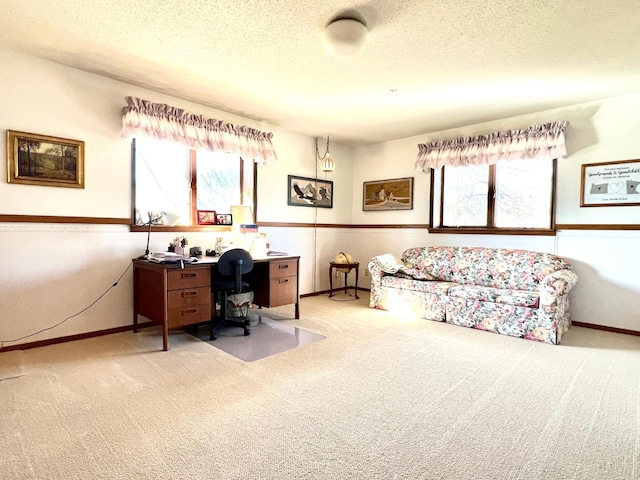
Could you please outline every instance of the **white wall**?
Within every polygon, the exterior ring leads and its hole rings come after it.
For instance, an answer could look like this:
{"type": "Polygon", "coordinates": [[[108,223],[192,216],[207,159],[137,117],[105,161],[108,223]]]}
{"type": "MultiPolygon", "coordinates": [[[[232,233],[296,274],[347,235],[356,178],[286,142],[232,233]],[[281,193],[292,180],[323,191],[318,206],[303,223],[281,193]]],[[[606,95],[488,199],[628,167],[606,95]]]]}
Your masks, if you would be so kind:
{"type": "MultiPolygon", "coordinates": [[[[377,224],[426,224],[428,220],[428,175],[413,170],[418,144],[427,140],[485,133],[559,119],[570,120],[567,139],[571,155],[559,163],[558,223],[640,223],[640,207],[578,208],[580,164],[640,157],[640,94],[595,103],[353,149],[332,143],[331,153],[337,164],[334,172],[317,176],[334,182],[334,209],[287,206],[287,174],[316,177],[314,138],[193,103],[23,55],[0,49],[0,90],[4,95],[0,107],[0,128],[85,140],[85,189],[77,189],[21,185],[0,182],[0,214],[45,215],[129,218],[131,205],[131,141],[120,138],[120,118],[125,96],[131,95],[178,106],[195,113],[272,132],[279,162],[258,168],[258,221],[330,225],[326,227],[265,228],[272,248],[301,256],[301,294],[325,290],[329,287],[328,264],[340,250],[350,252],[360,264],[360,286],[368,287],[366,265],[371,256],[387,252],[399,254],[406,248],[418,245],[481,245],[512,246],[554,252],[572,259],[581,280],[572,293],[574,320],[640,331],[638,313],[640,309],[640,257],[636,253],[640,232],[566,231],[554,237],[521,237],[449,235],[429,235],[424,229],[383,229],[370,227],[377,224]],[[362,212],[362,181],[415,176],[414,210],[393,212],[362,212]],[[338,228],[353,223],[367,228],[338,228]]],[[[144,251],[146,233],[131,233],[126,225],[0,223],[0,340],[15,339],[55,325],[85,308],[110,289],[93,307],[53,329],[13,342],[18,344],[130,325],[132,321],[132,292],[130,260],[144,251]],[[110,287],[123,274],[118,286],[110,287]]],[[[151,250],[163,250],[175,233],[152,233],[151,250]]],[[[212,246],[213,235],[205,233],[187,233],[191,245],[212,246]]],[[[0,162],[0,176],[6,179],[6,162],[0,162]]],[[[6,151],[5,135],[0,136],[0,151],[6,151]]],[[[320,136],[320,151],[324,152],[324,138],[320,136]]]]}
{"type": "MultiPolygon", "coordinates": [[[[640,158],[640,94],[636,94],[512,118],[417,136],[356,149],[353,162],[353,190],[361,192],[364,181],[411,176],[415,177],[415,194],[414,209],[410,211],[376,212],[362,211],[361,202],[354,201],[352,212],[353,223],[365,225],[378,224],[428,224],[429,175],[413,170],[418,151],[417,144],[520,128],[556,120],[569,120],[566,136],[568,156],[558,161],[557,224],[609,224],[640,225],[640,206],[608,207],[580,207],[580,177],[582,164],[640,158]]],[[[454,245],[515,247],[555,253],[569,259],[581,279],[570,295],[573,320],[587,323],[640,331],[640,231],[605,231],[561,230],[553,237],[429,234],[423,230],[369,230],[367,235],[357,237],[359,249],[363,252],[362,259],[388,252],[400,255],[405,248],[421,245],[454,245]]]]}
{"type": "MultiPolygon", "coordinates": [[[[332,172],[321,172],[319,162],[315,162],[315,139],[272,127],[268,131],[274,131],[273,143],[279,158],[279,163],[259,167],[258,206],[258,220],[264,222],[325,223],[350,224],[351,220],[352,150],[353,149],[331,142],[331,155],[336,161],[336,169],[332,172]],[[334,182],[334,208],[317,208],[287,205],[288,175],[317,178],[334,182]]],[[[320,155],[324,154],[326,138],[319,138],[320,155]]]]}
{"type": "MultiPolygon", "coordinates": [[[[337,163],[335,173],[319,174],[319,178],[334,181],[334,209],[287,206],[287,174],[316,177],[315,139],[266,124],[0,48],[0,91],[4,93],[0,108],[0,128],[81,140],[85,142],[85,189],[79,189],[0,183],[0,214],[129,218],[131,209],[131,141],[120,137],[122,108],[128,95],[177,106],[193,113],[273,132],[273,142],[280,161],[258,168],[258,222],[349,224],[351,215],[351,149],[332,142],[331,152],[337,163]]],[[[144,252],[147,233],[131,233],[126,225],[0,223],[0,253],[0,340],[12,340],[55,325],[88,306],[108,289],[126,270],[132,258],[144,252]]],[[[330,257],[322,251],[329,245],[335,252],[349,248],[349,236],[332,234],[336,229],[271,228],[267,231],[272,248],[301,256],[301,294],[328,288],[328,280],[318,267],[330,257]],[[313,248],[315,236],[320,245],[318,259],[313,248]]],[[[127,271],[117,286],[112,288],[94,307],[54,328],[11,344],[18,344],[126,326],[132,324],[132,272],[127,271]]],[[[210,233],[185,233],[191,244],[213,249],[216,237],[210,233]]],[[[153,232],[151,236],[150,250],[164,250],[176,233],[153,232]]],[[[6,162],[0,162],[0,177],[7,179],[6,162]]],[[[0,136],[0,151],[6,151],[6,135],[0,136]]],[[[320,148],[324,152],[324,141],[321,137],[320,148]]]]}
{"type": "MultiPolygon", "coordinates": [[[[0,128],[81,140],[85,141],[85,188],[34,187],[29,185],[0,183],[0,194],[2,214],[78,216],[130,217],[131,180],[130,142],[120,138],[120,111],[125,104],[124,96],[133,90],[122,84],[50,63],[0,50],[0,60],[5,66],[0,71],[0,84],[3,100],[0,104],[0,128]]],[[[6,137],[3,130],[1,141],[2,152],[6,151],[6,137]]],[[[0,162],[3,180],[7,178],[5,162],[0,162]]]]}

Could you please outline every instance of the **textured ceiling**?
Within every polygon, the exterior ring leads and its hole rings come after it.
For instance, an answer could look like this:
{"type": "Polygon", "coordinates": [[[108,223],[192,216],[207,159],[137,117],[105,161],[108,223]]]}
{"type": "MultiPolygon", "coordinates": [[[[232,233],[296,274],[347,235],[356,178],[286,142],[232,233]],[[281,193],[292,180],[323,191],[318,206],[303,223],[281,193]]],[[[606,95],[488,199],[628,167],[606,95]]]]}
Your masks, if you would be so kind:
{"type": "Polygon", "coordinates": [[[333,0],[0,0],[0,44],[26,53],[314,136],[331,135],[333,141],[354,146],[379,142],[640,91],[640,0],[375,0],[356,2],[333,0]],[[369,41],[363,53],[353,59],[338,59],[327,55],[322,43],[323,28],[339,15],[359,18],[369,29],[369,41]]]}

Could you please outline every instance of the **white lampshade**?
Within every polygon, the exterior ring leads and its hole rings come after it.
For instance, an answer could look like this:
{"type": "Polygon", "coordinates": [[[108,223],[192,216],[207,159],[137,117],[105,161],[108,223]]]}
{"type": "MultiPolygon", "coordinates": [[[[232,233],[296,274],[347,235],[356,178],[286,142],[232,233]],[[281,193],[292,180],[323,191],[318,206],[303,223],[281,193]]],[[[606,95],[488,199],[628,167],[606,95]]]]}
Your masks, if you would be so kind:
{"type": "Polygon", "coordinates": [[[333,172],[335,168],[335,162],[331,159],[330,154],[327,154],[321,164],[321,168],[323,172],[333,172]]]}
{"type": "Polygon", "coordinates": [[[177,224],[181,216],[177,213],[173,212],[168,212],[164,213],[164,215],[165,220],[166,218],[166,223],[170,225],[171,226],[173,226],[177,224]]]}
{"type": "Polygon", "coordinates": [[[368,39],[368,31],[365,25],[357,20],[351,19],[338,19],[328,25],[324,32],[324,44],[326,49],[331,55],[341,58],[347,58],[352,57],[360,53],[363,49],[368,39]]]}

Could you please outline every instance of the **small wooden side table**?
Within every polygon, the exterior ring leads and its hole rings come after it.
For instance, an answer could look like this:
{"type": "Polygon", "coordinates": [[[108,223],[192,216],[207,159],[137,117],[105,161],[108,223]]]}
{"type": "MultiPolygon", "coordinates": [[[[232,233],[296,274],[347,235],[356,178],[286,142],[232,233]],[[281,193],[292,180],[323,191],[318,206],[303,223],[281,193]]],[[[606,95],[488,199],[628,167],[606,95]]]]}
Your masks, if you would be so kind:
{"type": "MultiPolygon", "coordinates": [[[[345,277],[344,288],[344,292],[347,293],[347,288],[354,288],[355,295],[355,299],[359,299],[358,294],[357,296],[358,288],[359,266],[359,262],[349,263],[342,263],[330,262],[329,271],[330,287],[329,298],[334,297],[333,278],[333,269],[349,269],[344,272],[345,277]],[[347,279],[348,273],[353,269],[355,269],[355,287],[347,287],[347,279]]],[[[334,289],[340,291],[341,287],[334,289]]]]}

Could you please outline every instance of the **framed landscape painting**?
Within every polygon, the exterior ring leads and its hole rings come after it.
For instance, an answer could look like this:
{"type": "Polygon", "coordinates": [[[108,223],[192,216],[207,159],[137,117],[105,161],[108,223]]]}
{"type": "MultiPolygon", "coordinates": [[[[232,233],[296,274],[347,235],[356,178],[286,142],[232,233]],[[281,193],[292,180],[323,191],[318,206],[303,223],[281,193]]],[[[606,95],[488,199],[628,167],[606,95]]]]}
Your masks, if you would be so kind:
{"type": "Polygon", "coordinates": [[[413,209],[413,177],[402,178],[386,180],[363,182],[363,211],[403,210],[409,210],[413,209]]]}
{"type": "Polygon", "coordinates": [[[311,178],[288,175],[288,205],[295,206],[304,206],[324,208],[333,208],[333,181],[315,179],[311,178]]]}
{"type": "Polygon", "coordinates": [[[7,130],[7,161],[8,183],[78,188],[84,188],[84,141],[60,138],[43,135],[7,130]]]}

